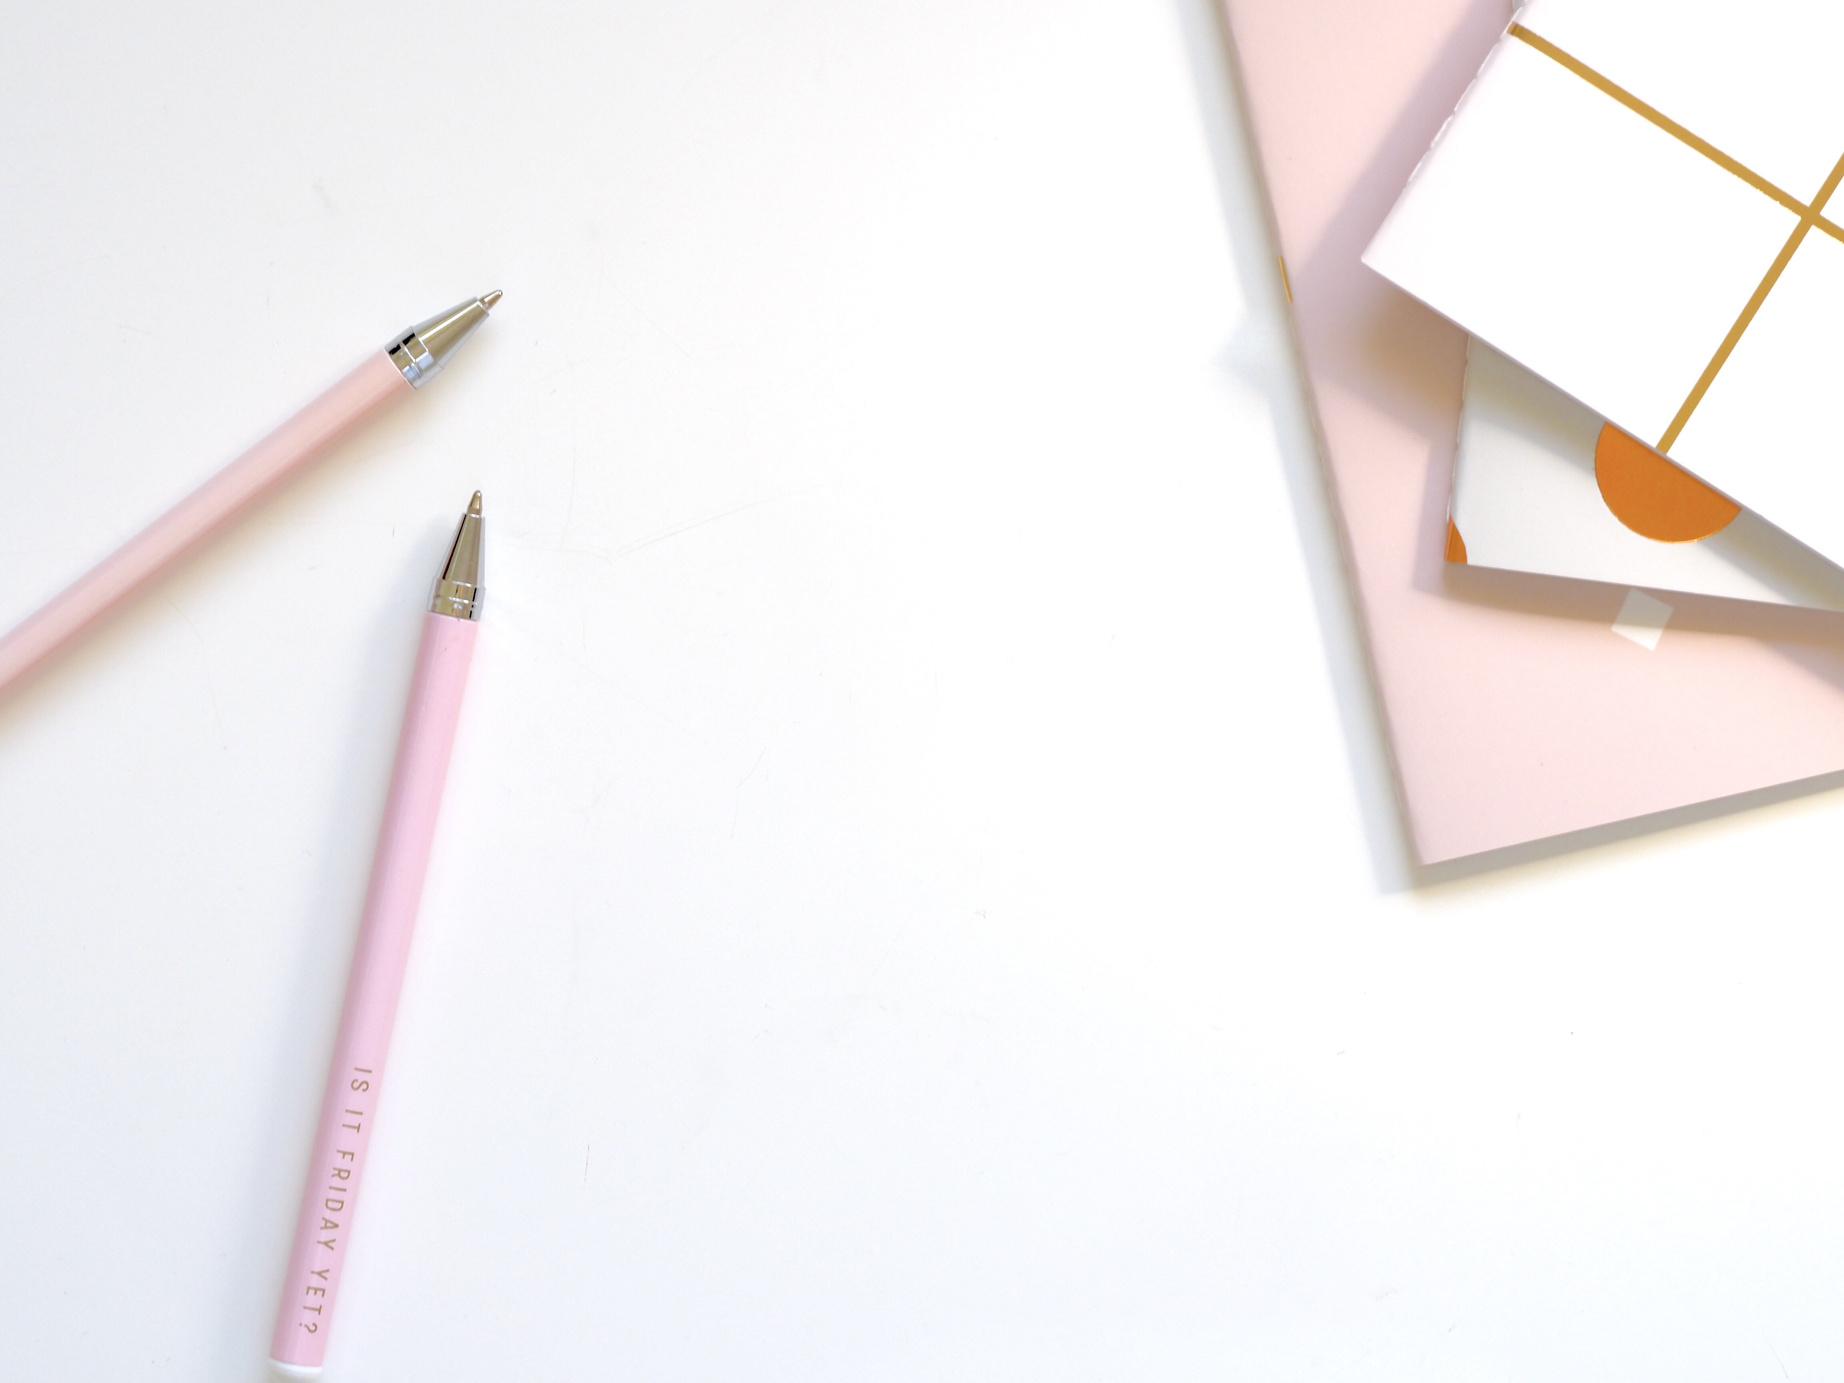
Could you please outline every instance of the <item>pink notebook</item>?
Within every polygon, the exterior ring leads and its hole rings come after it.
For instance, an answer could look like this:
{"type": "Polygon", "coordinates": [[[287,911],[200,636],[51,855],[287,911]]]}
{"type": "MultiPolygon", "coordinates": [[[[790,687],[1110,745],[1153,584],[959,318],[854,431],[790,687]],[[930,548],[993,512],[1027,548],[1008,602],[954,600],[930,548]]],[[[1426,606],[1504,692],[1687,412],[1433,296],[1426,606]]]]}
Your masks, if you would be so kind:
{"type": "Polygon", "coordinates": [[[1654,650],[1612,632],[1626,589],[1478,569],[1446,563],[1448,490],[1465,364],[1465,336],[1361,265],[1358,258],[1509,18],[1508,0],[1225,0],[1255,143],[1266,177],[1298,335],[1413,843],[1428,864],[1844,769],[1844,616],[1666,594],[1673,614],[1654,650]]]}

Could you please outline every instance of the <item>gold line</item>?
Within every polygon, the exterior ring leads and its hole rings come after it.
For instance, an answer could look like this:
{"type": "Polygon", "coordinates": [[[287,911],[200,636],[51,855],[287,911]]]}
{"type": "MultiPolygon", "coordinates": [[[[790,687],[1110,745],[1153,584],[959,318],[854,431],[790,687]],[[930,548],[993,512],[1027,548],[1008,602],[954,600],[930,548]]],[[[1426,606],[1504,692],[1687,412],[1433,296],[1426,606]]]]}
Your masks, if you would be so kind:
{"type": "Polygon", "coordinates": [[[1844,243],[1844,230],[1820,214],[1844,177],[1844,158],[1835,166],[1809,207],[1552,43],[1514,22],[1507,32],[1778,203],[1801,218],[1656,446],[1656,450],[1668,453],[1810,230],[1814,227],[1844,243]]]}
{"type": "Polygon", "coordinates": [[[1290,305],[1293,301],[1290,280],[1285,262],[1284,257],[1277,256],[1281,279],[1286,300],[1290,305]]]}
{"type": "Polygon", "coordinates": [[[1655,448],[1659,452],[1668,453],[1696,408],[1812,226],[1811,220],[1802,219],[1789,238],[1731,328],[1655,448]]]}
{"type": "Polygon", "coordinates": [[[1844,228],[1816,214],[1824,199],[1809,207],[1791,195],[1547,40],[1514,22],[1507,32],[1576,75],[1594,87],[1802,218],[1810,217],[1810,223],[1836,239],[1844,242],[1844,228]]]}
{"type": "Polygon", "coordinates": [[[1819,219],[1818,212],[1825,206],[1844,178],[1844,158],[1841,158],[1828,176],[1811,208],[1805,213],[1701,375],[1656,447],[1661,453],[1668,453],[1788,264],[1809,230],[1819,219]]]}

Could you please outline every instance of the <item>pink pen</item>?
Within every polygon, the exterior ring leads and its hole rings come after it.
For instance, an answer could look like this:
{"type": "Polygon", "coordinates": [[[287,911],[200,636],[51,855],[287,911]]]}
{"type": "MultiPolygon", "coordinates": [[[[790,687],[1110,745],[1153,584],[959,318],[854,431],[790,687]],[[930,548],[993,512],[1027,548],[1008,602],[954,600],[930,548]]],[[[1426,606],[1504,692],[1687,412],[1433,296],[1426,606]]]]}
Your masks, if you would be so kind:
{"type": "Polygon", "coordinates": [[[484,320],[502,294],[497,290],[463,303],[404,332],[31,615],[0,639],[0,693],[8,688],[72,638],[371,415],[426,383],[484,320]]]}
{"type": "Polygon", "coordinates": [[[428,608],[399,745],[271,1348],[271,1368],[285,1379],[314,1379],[321,1370],[392,1029],[407,961],[480,612],[481,496],[476,491],[458,530],[428,608]]]}

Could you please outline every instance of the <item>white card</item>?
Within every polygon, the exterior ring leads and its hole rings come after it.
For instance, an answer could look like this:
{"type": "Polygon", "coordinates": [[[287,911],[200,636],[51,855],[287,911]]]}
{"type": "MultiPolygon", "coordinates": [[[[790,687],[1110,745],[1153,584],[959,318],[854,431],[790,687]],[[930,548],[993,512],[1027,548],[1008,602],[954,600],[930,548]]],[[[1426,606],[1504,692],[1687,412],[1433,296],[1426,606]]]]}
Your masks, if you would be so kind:
{"type": "Polygon", "coordinates": [[[1661,461],[1633,457],[1631,444],[1610,436],[1604,419],[1475,338],[1469,345],[1465,398],[1450,507],[1449,558],[1475,565],[1654,589],[1844,611],[1844,571],[1746,508],[1725,507],[1721,496],[1661,461]]]}
{"type": "Polygon", "coordinates": [[[1844,197],[1820,215],[1844,168],[1844,86],[1834,72],[1844,45],[1844,7],[1801,0],[1757,0],[1746,6],[1700,0],[1532,0],[1501,41],[1366,253],[1366,262],[1417,297],[1720,490],[1833,558],[1844,558],[1844,433],[1832,415],[1844,354],[1844,197]]]}

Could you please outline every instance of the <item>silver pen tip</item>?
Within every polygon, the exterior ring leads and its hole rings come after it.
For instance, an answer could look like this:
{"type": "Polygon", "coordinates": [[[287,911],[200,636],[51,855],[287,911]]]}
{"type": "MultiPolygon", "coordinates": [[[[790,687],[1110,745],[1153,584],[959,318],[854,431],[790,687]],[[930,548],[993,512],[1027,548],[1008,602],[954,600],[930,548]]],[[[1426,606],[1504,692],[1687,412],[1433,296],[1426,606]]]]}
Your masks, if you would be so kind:
{"type": "Polygon", "coordinates": [[[444,367],[450,357],[488,317],[491,308],[503,295],[498,289],[481,298],[468,299],[445,312],[409,328],[386,348],[386,353],[411,385],[419,389],[444,367]]]}
{"type": "Polygon", "coordinates": [[[437,580],[428,608],[430,612],[460,619],[479,619],[481,611],[481,589],[483,522],[481,515],[481,493],[476,491],[460,521],[441,573],[437,580]]]}

